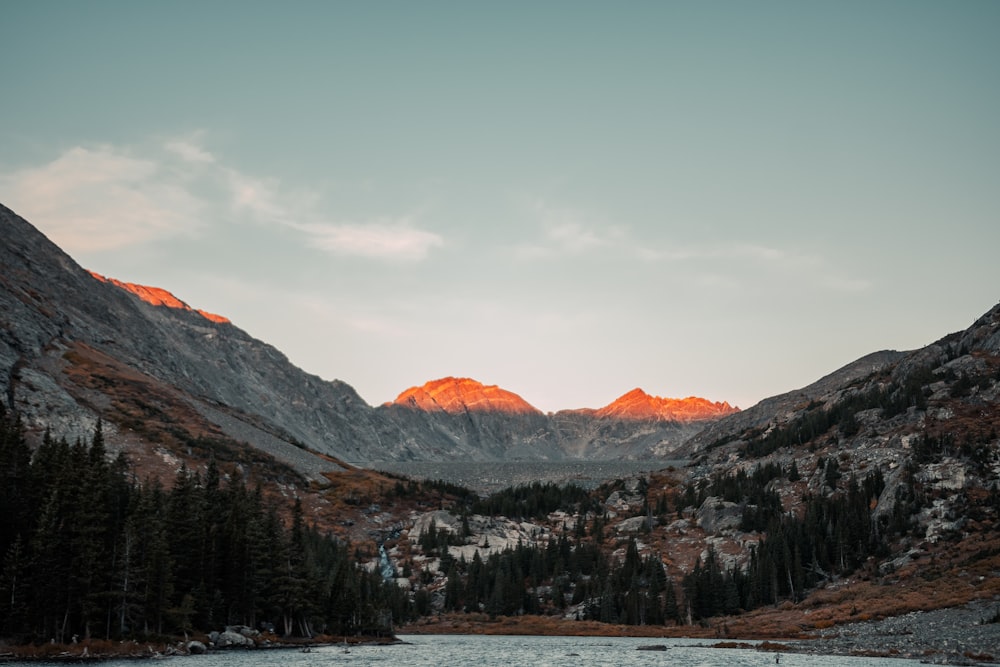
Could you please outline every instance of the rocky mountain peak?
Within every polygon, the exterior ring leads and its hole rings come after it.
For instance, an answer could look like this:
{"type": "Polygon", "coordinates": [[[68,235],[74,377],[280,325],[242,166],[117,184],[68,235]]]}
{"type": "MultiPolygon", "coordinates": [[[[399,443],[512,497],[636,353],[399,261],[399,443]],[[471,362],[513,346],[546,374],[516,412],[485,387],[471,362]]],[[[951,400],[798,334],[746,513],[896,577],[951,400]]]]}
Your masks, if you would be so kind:
{"type": "Polygon", "coordinates": [[[460,414],[464,412],[482,412],[516,414],[542,414],[539,410],[528,403],[518,395],[500,388],[495,385],[486,385],[469,378],[446,377],[428,382],[419,387],[411,387],[400,394],[391,404],[403,406],[428,412],[445,412],[451,414],[460,414]]]}
{"type": "Polygon", "coordinates": [[[194,309],[168,291],[161,288],[141,285],[133,283],[123,282],[113,278],[106,277],[93,271],[89,271],[90,275],[99,281],[112,284],[136,296],[141,300],[151,305],[176,309],[196,313],[215,323],[232,323],[228,318],[202,310],[194,309]]]}
{"type": "Polygon", "coordinates": [[[688,422],[715,419],[739,411],[725,402],[713,402],[701,397],[667,398],[650,395],[638,387],[623,395],[611,403],[595,412],[598,417],[614,418],[628,420],[672,421],[688,422]]]}

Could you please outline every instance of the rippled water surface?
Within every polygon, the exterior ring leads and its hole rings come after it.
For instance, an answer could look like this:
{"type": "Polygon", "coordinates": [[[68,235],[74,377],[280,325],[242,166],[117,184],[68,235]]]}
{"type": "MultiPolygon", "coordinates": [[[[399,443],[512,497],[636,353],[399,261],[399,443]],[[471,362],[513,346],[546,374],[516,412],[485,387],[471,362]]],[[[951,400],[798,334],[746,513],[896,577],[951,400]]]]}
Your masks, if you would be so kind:
{"type": "MultiPolygon", "coordinates": [[[[578,637],[448,636],[401,636],[407,644],[387,646],[356,646],[347,650],[334,646],[314,648],[309,654],[290,649],[223,652],[200,656],[174,657],[157,662],[172,667],[299,667],[348,665],[365,666],[447,666],[512,667],[516,666],[559,667],[670,665],[674,667],[769,667],[775,664],[776,654],[743,649],[714,649],[689,639],[578,637]],[[667,651],[644,651],[638,646],[666,645],[667,651]]],[[[911,667],[919,663],[896,659],[780,654],[780,667],[911,667]]],[[[148,663],[140,661],[111,661],[101,664],[105,667],[133,667],[148,663]]]]}

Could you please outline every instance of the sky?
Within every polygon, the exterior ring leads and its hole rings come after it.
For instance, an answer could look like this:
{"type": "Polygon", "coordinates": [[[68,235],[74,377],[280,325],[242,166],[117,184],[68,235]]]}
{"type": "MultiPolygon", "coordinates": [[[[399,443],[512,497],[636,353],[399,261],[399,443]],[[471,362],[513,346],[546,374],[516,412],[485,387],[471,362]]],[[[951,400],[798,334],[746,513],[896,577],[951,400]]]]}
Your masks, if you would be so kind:
{"type": "Polygon", "coordinates": [[[166,288],[193,307],[221,314],[313,374],[349,383],[372,405],[390,401],[406,388],[445,376],[469,377],[513,391],[543,411],[602,406],[635,387],[665,397],[700,396],[746,408],[763,398],[803,386],[872,351],[917,348],[966,327],[1000,300],[1000,3],[987,1],[699,2],[186,2],[0,0],[0,202],[26,218],[86,268],[117,279],[166,288]]]}

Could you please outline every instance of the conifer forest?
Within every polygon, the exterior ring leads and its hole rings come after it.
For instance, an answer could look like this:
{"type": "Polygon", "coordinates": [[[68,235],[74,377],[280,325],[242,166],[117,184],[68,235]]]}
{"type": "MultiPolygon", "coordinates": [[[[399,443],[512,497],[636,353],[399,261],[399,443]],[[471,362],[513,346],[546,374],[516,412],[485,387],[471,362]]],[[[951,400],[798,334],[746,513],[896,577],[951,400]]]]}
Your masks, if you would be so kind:
{"type": "MultiPolygon", "coordinates": [[[[395,577],[412,572],[359,567],[350,545],[309,525],[297,500],[283,508],[233,474],[224,479],[213,461],[201,475],[182,466],[168,489],[156,481],[137,480],[125,456],[108,457],[99,423],[89,443],[68,443],[47,434],[34,452],[27,444],[19,421],[0,411],[0,554],[0,636],[21,641],[69,641],[73,638],[160,638],[234,625],[269,628],[284,637],[390,634],[395,626],[435,612],[482,612],[490,615],[563,614],[572,606],[574,618],[635,625],[686,624],[786,600],[799,601],[810,588],[833,576],[853,572],[870,555],[885,555],[889,538],[906,532],[921,497],[900,495],[895,513],[876,523],[868,510],[885,485],[877,469],[861,480],[841,478],[835,459],[823,463],[827,483],[841,493],[804,498],[803,513],[783,513],[771,481],[798,478],[798,469],[771,464],[690,485],[643,507],[641,515],[662,522],[713,497],[744,504],[740,529],[762,533],[745,565],[727,567],[710,546],[687,573],[672,579],[658,554],[640,555],[634,535],[628,539],[623,558],[612,556],[606,544],[606,519],[592,493],[573,485],[536,484],[507,489],[482,499],[454,485],[441,485],[455,501],[452,510],[463,515],[463,532],[425,529],[414,548],[435,561],[447,580],[443,590],[429,590],[434,573],[420,572],[413,590],[397,585],[395,577]],[[468,560],[450,555],[448,547],[463,543],[470,513],[494,513],[522,520],[560,510],[586,518],[543,544],[522,544],[468,560]]],[[[404,496],[421,486],[399,481],[394,494],[404,496]]]]}
{"type": "Polygon", "coordinates": [[[247,488],[239,478],[222,483],[217,467],[210,463],[204,477],[182,468],[171,488],[135,480],[123,455],[108,462],[99,424],[89,444],[47,437],[34,452],[28,448],[20,424],[0,408],[0,551],[4,554],[0,574],[0,636],[18,641],[70,642],[74,638],[157,638],[237,624],[253,627],[273,626],[280,635],[311,636],[319,632],[336,635],[389,633],[393,624],[407,620],[413,607],[403,591],[377,574],[357,567],[347,546],[304,523],[298,502],[290,509],[291,521],[282,521],[276,507],[265,501],[260,488],[247,488]]]}

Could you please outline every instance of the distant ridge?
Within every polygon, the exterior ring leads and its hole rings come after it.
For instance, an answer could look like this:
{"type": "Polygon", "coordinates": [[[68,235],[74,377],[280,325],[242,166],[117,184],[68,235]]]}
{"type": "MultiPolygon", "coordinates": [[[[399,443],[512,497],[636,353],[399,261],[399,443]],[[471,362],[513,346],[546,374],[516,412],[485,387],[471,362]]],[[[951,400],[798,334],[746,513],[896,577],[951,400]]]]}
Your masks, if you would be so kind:
{"type": "MultiPolygon", "coordinates": [[[[493,385],[487,385],[470,378],[445,377],[406,389],[394,401],[384,404],[388,406],[400,406],[430,412],[444,412],[452,415],[467,412],[480,412],[518,414],[543,414],[517,394],[493,385]]],[[[712,420],[740,411],[726,402],[713,402],[702,397],[668,398],[651,395],[636,387],[608,405],[598,409],[583,408],[560,411],[604,419],[613,419],[631,421],[665,421],[688,422],[712,420]]]]}
{"type": "Polygon", "coordinates": [[[688,422],[716,419],[740,411],[726,402],[713,402],[707,399],[693,396],[685,398],[665,398],[648,394],[639,387],[628,392],[608,405],[595,411],[594,415],[603,418],[614,418],[626,420],[658,420],[688,422]]]}

